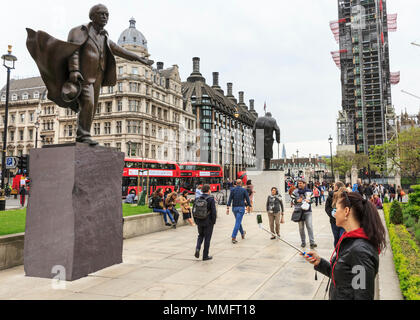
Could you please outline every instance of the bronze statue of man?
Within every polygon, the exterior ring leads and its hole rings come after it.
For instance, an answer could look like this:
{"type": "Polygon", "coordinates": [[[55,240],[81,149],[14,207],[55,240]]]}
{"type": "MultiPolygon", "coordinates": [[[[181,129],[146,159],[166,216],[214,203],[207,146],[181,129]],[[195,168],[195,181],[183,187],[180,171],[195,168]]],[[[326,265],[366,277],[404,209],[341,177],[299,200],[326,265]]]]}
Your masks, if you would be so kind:
{"type": "Polygon", "coordinates": [[[36,62],[48,91],[48,98],[61,107],[70,108],[75,111],[79,112],[76,141],[93,145],[99,144],[91,138],[90,130],[98,101],[101,86],[116,86],[116,63],[114,55],[132,61],[138,61],[146,65],[151,65],[155,62],[139,56],[119,46],[108,38],[108,34],[104,28],[109,18],[108,8],[100,3],[91,8],[89,13],[90,23],[73,28],[69,33],[68,42],[58,40],[42,31],[36,32],[28,28],[27,48],[36,62]]]}
{"type": "MultiPolygon", "coordinates": [[[[274,141],[273,134],[275,131],[277,143],[280,143],[280,130],[275,119],[273,118],[271,113],[269,112],[264,116],[258,118],[255,123],[253,129],[254,142],[257,143],[257,129],[264,130],[264,163],[265,161],[264,170],[270,170],[270,162],[273,157],[273,145],[274,141]]],[[[257,154],[257,159],[262,159],[261,155],[257,154]]]]}

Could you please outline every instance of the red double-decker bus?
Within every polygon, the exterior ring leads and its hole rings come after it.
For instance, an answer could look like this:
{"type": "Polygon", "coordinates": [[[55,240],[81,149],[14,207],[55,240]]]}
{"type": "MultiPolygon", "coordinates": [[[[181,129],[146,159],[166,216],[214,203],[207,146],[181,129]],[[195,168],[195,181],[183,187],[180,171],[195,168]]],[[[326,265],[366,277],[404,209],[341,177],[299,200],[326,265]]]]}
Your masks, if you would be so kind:
{"type": "Polygon", "coordinates": [[[180,172],[180,179],[179,184],[181,192],[185,189],[191,193],[195,193],[195,189],[198,185],[209,184],[212,192],[221,191],[223,184],[223,170],[221,166],[217,164],[190,162],[189,162],[179,164],[180,172]]]}
{"type": "Polygon", "coordinates": [[[147,183],[147,176],[149,176],[149,195],[158,188],[163,188],[164,191],[169,188],[172,192],[177,185],[180,174],[179,166],[176,162],[170,161],[146,160],[131,158],[126,158],[122,181],[122,196],[124,197],[131,193],[137,194],[142,191],[142,183],[141,179],[143,176],[143,184],[146,189],[147,183]]]}

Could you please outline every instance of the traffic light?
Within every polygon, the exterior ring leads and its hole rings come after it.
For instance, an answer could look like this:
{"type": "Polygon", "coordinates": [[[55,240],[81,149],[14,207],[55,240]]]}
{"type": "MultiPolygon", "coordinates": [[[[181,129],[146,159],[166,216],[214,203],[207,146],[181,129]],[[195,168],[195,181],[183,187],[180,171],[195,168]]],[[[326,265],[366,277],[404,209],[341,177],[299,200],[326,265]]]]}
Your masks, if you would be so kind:
{"type": "Polygon", "coordinates": [[[21,171],[23,173],[27,175],[29,175],[29,155],[24,155],[20,157],[19,158],[19,162],[18,167],[21,171]]]}

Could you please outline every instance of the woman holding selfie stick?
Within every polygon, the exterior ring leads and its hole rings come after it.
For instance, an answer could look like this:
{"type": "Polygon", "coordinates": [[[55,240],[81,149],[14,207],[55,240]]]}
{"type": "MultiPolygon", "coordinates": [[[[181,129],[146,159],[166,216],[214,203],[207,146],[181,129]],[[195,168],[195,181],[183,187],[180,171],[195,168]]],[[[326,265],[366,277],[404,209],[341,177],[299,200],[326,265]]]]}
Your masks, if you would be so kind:
{"type": "Polygon", "coordinates": [[[336,226],[345,228],[345,232],[338,242],[330,261],[320,258],[316,252],[310,251],[305,255],[305,259],[309,262],[314,265],[315,270],[320,272],[329,277],[332,283],[329,292],[329,296],[330,300],[374,300],[375,278],[378,271],[379,263],[379,253],[386,247],[385,236],[385,230],[375,206],[369,201],[365,199],[358,193],[349,193],[346,191],[340,194],[337,204],[335,216],[336,220],[336,226]]]}

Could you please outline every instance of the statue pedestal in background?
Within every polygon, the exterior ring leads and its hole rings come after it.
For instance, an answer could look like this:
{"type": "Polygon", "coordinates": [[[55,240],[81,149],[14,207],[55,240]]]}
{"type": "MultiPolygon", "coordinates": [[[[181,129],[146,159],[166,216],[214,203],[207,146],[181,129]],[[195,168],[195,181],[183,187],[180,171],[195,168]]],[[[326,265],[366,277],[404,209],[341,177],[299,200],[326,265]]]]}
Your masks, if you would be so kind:
{"type": "Polygon", "coordinates": [[[284,171],[278,171],[274,170],[266,171],[255,171],[247,170],[247,176],[248,180],[251,180],[254,187],[255,194],[254,195],[254,201],[253,206],[254,212],[266,212],[266,204],[267,198],[271,193],[271,187],[277,187],[282,198],[284,206],[285,204],[285,175],[284,171]]]}
{"type": "Polygon", "coordinates": [[[102,269],[122,262],[123,236],[123,221],[121,199],[122,174],[124,165],[124,154],[114,149],[97,146],[93,147],[80,143],[58,145],[30,151],[30,162],[31,184],[27,213],[24,243],[24,268],[26,276],[46,278],[57,278],[63,280],[72,281],[102,269]]]}

